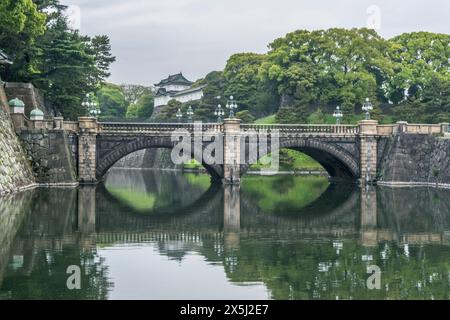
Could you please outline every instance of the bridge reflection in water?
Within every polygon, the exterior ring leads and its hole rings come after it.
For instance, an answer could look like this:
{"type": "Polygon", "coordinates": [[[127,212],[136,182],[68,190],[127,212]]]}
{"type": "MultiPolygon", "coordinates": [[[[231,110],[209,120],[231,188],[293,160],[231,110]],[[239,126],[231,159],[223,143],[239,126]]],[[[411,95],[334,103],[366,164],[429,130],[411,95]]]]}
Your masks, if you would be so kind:
{"type": "MultiPolygon", "coordinates": [[[[116,265],[106,258],[109,249],[116,248],[126,251],[128,247],[154,247],[158,255],[181,264],[177,272],[182,273],[191,256],[202,257],[204,263],[196,273],[207,277],[212,268],[220,267],[237,298],[244,287],[254,287],[267,297],[276,299],[353,298],[449,298],[450,208],[448,191],[432,189],[400,189],[372,188],[362,190],[351,185],[330,185],[320,177],[247,177],[240,186],[209,185],[208,178],[191,174],[181,175],[168,172],[113,170],[104,185],[74,189],[43,189],[27,192],[0,202],[0,294],[6,298],[65,298],[104,299],[117,296],[114,286],[116,279],[110,272],[116,265]],[[82,265],[83,275],[82,290],[70,291],[65,288],[67,265],[82,265]],[[379,265],[383,273],[382,290],[369,290],[365,287],[366,267],[370,264],[379,265]]],[[[155,298],[164,288],[147,288],[155,298]]],[[[186,267],[186,277],[194,271],[186,267]]],[[[220,288],[216,288],[216,296],[220,298],[220,288]]],[[[132,274],[137,266],[129,265],[132,274]]],[[[210,293],[205,289],[204,298],[208,298],[210,293]]]]}

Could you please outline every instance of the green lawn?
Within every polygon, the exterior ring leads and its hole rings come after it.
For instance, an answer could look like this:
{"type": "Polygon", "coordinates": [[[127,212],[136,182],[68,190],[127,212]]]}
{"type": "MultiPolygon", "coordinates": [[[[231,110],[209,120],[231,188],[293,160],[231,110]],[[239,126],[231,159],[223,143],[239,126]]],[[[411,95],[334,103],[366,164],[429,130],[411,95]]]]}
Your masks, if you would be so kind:
{"type": "Polygon", "coordinates": [[[245,176],[242,181],[241,188],[244,193],[255,200],[262,209],[268,212],[281,213],[293,212],[306,206],[318,198],[328,188],[329,184],[327,177],[315,176],[267,176],[263,177],[259,176],[245,176]]]}
{"type": "Polygon", "coordinates": [[[207,190],[210,187],[211,183],[211,178],[210,176],[206,174],[188,173],[184,173],[183,176],[186,177],[190,185],[199,187],[203,189],[203,190],[207,190]]]}
{"type": "Polygon", "coordinates": [[[260,124],[274,124],[276,123],[275,114],[262,118],[255,120],[255,122],[253,123],[260,124]]]}
{"type": "MultiPolygon", "coordinates": [[[[275,114],[269,116],[255,120],[254,124],[274,124],[276,123],[275,114]]],[[[385,114],[380,122],[380,124],[391,124],[395,123],[393,117],[385,114]]],[[[353,124],[357,124],[359,121],[364,120],[365,116],[362,114],[358,115],[356,115],[352,116],[349,122],[349,123],[353,124]]],[[[334,124],[336,123],[336,119],[331,115],[333,114],[325,114],[325,120],[323,124],[334,124]]]]}
{"type": "MultiPolygon", "coordinates": [[[[324,171],[323,167],[316,161],[312,158],[307,155],[302,153],[295,150],[287,149],[281,149],[279,156],[279,164],[280,170],[285,171],[324,171]]],[[[261,164],[265,161],[269,161],[268,156],[262,158],[260,162],[251,166],[249,170],[258,170],[262,168],[269,168],[271,165],[261,164]]]]}
{"type": "Polygon", "coordinates": [[[107,188],[111,195],[112,195],[133,208],[138,211],[146,211],[154,208],[156,201],[156,196],[153,194],[133,191],[125,188],[108,187],[107,188]]]}

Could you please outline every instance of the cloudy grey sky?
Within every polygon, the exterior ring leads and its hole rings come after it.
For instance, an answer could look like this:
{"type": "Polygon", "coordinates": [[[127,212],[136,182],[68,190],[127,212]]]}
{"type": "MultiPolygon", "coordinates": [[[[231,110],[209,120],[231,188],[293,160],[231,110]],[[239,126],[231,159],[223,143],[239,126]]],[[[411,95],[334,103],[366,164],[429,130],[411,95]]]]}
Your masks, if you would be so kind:
{"type": "Polygon", "coordinates": [[[274,39],[297,29],[319,29],[333,27],[366,27],[368,22],[372,25],[381,27],[378,32],[386,38],[405,32],[422,30],[435,32],[450,33],[450,1],[444,0],[293,0],[61,0],[64,4],[77,6],[72,12],[80,11],[79,19],[75,18],[80,27],[81,32],[88,35],[105,34],[111,38],[113,53],[118,59],[111,69],[112,75],[109,80],[115,83],[128,83],[148,85],[155,83],[168,75],[182,71],[189,79],[194,80],[202,77],[210,71],[223,69],[227,59],[231,54],[239,52],[266,52],[268,44],[274,39]]]}

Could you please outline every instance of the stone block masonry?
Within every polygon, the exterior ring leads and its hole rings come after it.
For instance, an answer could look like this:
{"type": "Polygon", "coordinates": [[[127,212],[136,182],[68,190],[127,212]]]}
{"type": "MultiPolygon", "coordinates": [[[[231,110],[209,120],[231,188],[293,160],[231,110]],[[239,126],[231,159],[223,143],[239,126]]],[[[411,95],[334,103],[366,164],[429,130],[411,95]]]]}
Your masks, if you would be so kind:
{"type": "Polygon", "coordinates": [[[36,107],[38,107],[47,114],[51,114],[50,110],[48,110],[45,106],[44,100],[40,94],[34,86],[30,83],[12,83],[10,82],[5,84],[5,88],[6,94],[9,100],[17,98],[21,99],[25,104],[25,113],[28,117],[31,111],[36,107]]]}
{"type": "Polygon", "coordinates": [[[76,143],[76,139],[71,138],[64,130],[23,130],[20,135],[26,153],[32,165],[36,180],[41,184],[74,184],[77,182],[76,165],[74,157],[72,144],[76,143]]]}
{"type": "Polygon", "coordinates": [[[35,182],[31,167],[26,157],[19,140],[15,133],[10,117],[6,110],[8,110],[3,87],[0,87],[0,171],[0,195],[2,195],[15,192],[28,187],[32,186],[35,182]]]}
{"type": "Polygon", "coordinates": [[[379,184],[392,185],[407,185],[411,186],[418,185],[425,185],[445,187],[450,187],[450,139],[431,135],[419,134],[400,133],[394,136],[389,137],[383,150],[379,165],[379,184]]]}

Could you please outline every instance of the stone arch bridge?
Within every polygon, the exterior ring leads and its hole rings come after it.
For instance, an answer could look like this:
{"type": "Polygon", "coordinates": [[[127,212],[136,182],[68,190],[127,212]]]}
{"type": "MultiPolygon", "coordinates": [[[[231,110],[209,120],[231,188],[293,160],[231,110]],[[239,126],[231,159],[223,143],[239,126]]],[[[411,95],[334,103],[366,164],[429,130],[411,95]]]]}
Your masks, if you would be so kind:
{"type": "MultiPolygon", "coordinates": [[[[428,136],[448,134],[448,124],[424,125],[412,125],[402,122],[391,125],[380,125],[375,120],[364,120],[355,125],[335,125],[275,124],[271,125],[243,124],[237,119],[225,119],[223,123],[123,123],[99,122],[93,117],[80,117],[77,122],[65,121],[61,118],[39,121],[29,121],[23,115],[11,115],[17,131],[22,131],[23,140],[36,144],[40,144],[39,132],[63,132],[66,137],[62,139],[62,144],[67,143],[72,152],[76,169],[76,179],[81,183],[97,183],[113,165],[122,158],[136,151],[149,148],[167,148],[171,149],[183,147],[184,154],[201,162],[213,179],[228,184],[238,183],[250,166],[266,155],[275,153],[278,149],[285,148],[294,149],[309,155],[320,163],[327,171],[331,179],[365,182],[375,182],[386,169],[382,169],[383,161],[394,151],[391,138],[403,134],[428,136]]],[[[42,155],[33,152],[33,157],[39,159],[42,155]]],[[[273,166],[272,171],[278,169],[273,166]]]]}
{"type": "Polygon", "coordinates": [[[226,183],[237,183],[250,166],[261,158],[282,148],[294,149],[309,155],[320,163],[328,172],[331,178],[350,180],[357,180],[364,176],[375,177],[377,159],[376,155],[377,145],[376,122],[368,121],[359,125],[254,125],[242,124],[236,119],[230,119],[221,124],[160,124],[138,123],[97,123],[92,117],[79,121],[78,140],[79,159],[78,165],[80,182],[97,182],[120,159],[136,151],[149,148],[163,148],[174,149],[185,138],[188,143],[184,145],[184,152],[201,163],[215,180],[221,180],[226,183]]]}

